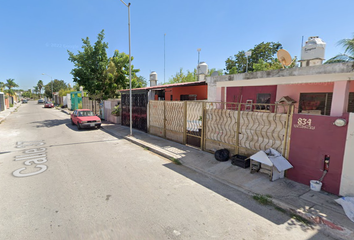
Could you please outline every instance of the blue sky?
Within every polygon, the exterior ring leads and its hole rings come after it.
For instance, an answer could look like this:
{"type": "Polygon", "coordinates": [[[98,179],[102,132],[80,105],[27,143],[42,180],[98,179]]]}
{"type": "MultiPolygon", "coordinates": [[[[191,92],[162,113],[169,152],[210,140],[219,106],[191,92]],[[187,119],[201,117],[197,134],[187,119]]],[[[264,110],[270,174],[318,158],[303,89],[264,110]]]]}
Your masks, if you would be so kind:
{"type": "MultiPolygon", "coordinates": [[[[280,42],[291,55],[300,57],[302,35],[306,41],[309,36],[320,36],[327,44],[325,54],[326,59],[344,51],[337,43],[340,39],[352,38],[354,33],[353,0],[321,1],[248,0],[243,1],[229,0],[131,0],[131,45],[134,67],[140,69],[140,75],[148,79],[151,71],[157,71],[159,84],[164,82],[164,65],[166,81],[182,67],[184,71],[196,69],[198,58],[197,48],[201,48],[200,61],[205,61],[210,68],[224,69],[227,58],[242,50],[247,50],[262,42],[280,42]],[[164,49],[164,33],[165,37],[165,52],[164,49]]],[[[82,38],[89,37],[92,44],[97,40],[98,33],[103,29],[105,30],[105,41],[109,43],[108,56],[112,56],[115,49],[129,54],[128,29],[128,8],[119,0],[12,0],[0,2],[0,82],[12,77],[22,90],[32,88],[41,79],[45,84],[51,81],[49,76],[72,84],[72,76],[70,72],[74,65],[68,61],[67,49],[75,53],[82,48],[82,38]]]]}

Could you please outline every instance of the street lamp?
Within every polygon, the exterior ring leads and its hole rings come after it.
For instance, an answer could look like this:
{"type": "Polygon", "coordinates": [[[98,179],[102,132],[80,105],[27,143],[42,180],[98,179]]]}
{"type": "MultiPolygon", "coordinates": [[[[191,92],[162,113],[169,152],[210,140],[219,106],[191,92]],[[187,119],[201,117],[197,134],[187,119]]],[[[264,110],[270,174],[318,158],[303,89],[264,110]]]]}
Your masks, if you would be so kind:
{"type": "Polygon", "coordinates": [[[53,97],[53,84],[52,77],[50,75],[43,73],[42,74],[42,75],[46,75],[50,77],[51,77],[51,81],[52,93],[52,99],[53,97]]]}
{"type": "Polygon", "coordinates": [[[131,3],[126,4],[123,0],[119,0],[127,7],[128,7],[128,20],[129,38],[129,86],[130,92],[129,90],[130,98],[130,133],[131,137],[133,135],[132,132],[132,97],[131,80],[131,35],[130,30],[131,32],[130,19],[130,7],[131,3]]]}

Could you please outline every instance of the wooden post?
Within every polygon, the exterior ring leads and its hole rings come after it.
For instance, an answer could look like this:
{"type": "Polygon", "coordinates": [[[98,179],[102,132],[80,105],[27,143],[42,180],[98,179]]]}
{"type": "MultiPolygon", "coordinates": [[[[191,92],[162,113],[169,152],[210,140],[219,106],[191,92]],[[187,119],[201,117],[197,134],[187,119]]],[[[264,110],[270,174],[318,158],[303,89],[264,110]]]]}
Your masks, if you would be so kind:
{"type": "Polygon", "coordinates": [[[240,121],[241,107],[241,103],[238,104],[237,115],[236,131],[236,135],[235,152],[237,154],[239,154],[239,142],[240,126],[240,121]]]}
{"type": "Polygon", "coordinates": [[[291,127],[290,122],[292,120],[291,118],[292,116],[293,104],[289,105],[288,104],[287,115],[285,127],[285,132],[283,141],[283,149],[282,154],[285,158],[287,154],[288,133],[289,135],[289,127],[291,127]]]}
{"type": "Polygon", "coordinates": [[[166,103],[164,99],[164,117],[163,115],[164,123],[164,138],[166,138],[166,103]]]}
{"type": "Polygon", "coordinates": [[[287,160],[289,158],[290,146],[291,133],[292,123],[293,114],[295,106],[294,104],[291,104],[289,108],[290,108],[290,113],[288,118],[289,123],[287,129],[287,140],[286,151],[284,156],[287,160]]]}
{"type": "Polygon", "coordinates": [[[183,110],[183,144],[187,144],[187,101],[184,101],[183,110]]]}
{"type": "Polygon", "coordinates": [[[147,118],[148,124],[148,129],[147,130],[150,135],[150,124],[151,112],[150,108],[151,104],[151,100],[147,102],[149,103],[147,105],[148,109],[148,120],[147,118]]]}
{"type": "Polygon", "coordinates": [[[201,131],[201,149],[204,150],[205,150],[205,102],[202,102],[202,118],[201,122],[202,120],[201,131]]]}

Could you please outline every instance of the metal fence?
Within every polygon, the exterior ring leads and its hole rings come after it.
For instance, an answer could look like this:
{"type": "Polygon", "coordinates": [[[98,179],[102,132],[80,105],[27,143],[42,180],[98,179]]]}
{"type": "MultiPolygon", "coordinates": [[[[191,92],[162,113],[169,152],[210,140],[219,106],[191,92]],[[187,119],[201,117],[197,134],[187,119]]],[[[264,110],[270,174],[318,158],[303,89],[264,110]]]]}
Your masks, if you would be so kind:
{"type": "Polygon", "coordinates": [[[293,112],[293,105],[283,104],[261,104],[209,102],[193,101],[149,101],[149,133],[159,136],[178,142],[198,147],[205,151],[214,152],[219,149],[224,148],[230,149],[230,153],[250,155],[260,150],[264,150],[268,148],[273,148],[280,152],[285,156],[288,155],[291,124],[290,123],[293,112]]]}
{"type": "Polygon", "coordinates": [[[89,109],[93,111],[95,115],[96,114],[100,114],[100,107],[98,101],[88,99],[90,98],[88,97],[82,97],[82,109],[89,109]]]}
{"type": "MultiPolygon", "coordinates": [[[[146,132],[147,132],[147,97],[146,93],[134,93],[132,96],[132,127],[139,130],[146,132]]],[[[121,121],[122,125],[126,126],[130,126],[130,98],[129,94],[122,94],[121,99],[121,110],[122,108],[121,121]]]]}

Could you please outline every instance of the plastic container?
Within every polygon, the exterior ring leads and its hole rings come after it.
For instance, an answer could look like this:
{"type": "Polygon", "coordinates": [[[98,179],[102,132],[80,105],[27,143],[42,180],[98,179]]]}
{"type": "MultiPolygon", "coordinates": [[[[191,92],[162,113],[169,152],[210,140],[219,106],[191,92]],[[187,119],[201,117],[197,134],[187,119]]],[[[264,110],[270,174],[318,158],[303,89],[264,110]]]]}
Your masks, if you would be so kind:
{"type": "Polygon", "coordinates": [[[237,154],[233,156],[232,156],[231,160],[231,164],[234,165],[235,165],[242,168],[246,168],[250,167],[250,159],[246,156],[241,155],[237,154]]]}
{"type": "Polygon", "coordinates": [[[317,180],[310,180],[310,189],[314,191],[320,191],[322,186],[322,182],[321,182],[317,180]]]}

